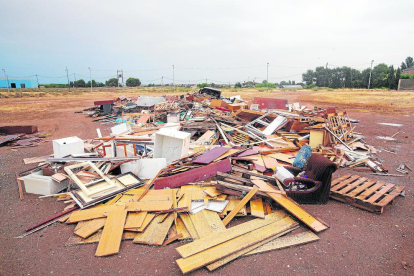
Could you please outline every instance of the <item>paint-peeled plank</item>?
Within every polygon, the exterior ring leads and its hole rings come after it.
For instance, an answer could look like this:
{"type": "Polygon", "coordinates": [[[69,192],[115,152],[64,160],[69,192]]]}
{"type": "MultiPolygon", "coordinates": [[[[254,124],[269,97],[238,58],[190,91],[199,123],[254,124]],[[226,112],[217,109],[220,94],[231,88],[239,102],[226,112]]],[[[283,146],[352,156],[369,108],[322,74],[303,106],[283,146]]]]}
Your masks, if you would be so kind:
{"type": "Polygon", "coordinates": [[[124,229],[124,225],[126,220],[127,212],[122,205],[115,210],[114,210],[109,213],[103,230],[101,238],[99,242],[98,247],[96,251],[95,256],[107,256],[117,254],[119,251],[120,246],[124,229]]]}
{"type": "Polygon", "coordinates": [[[186,258],[190,256],[217,245],[225,242],[232,239],[265,226],[280,220],[286,217],[286,213],[282,211],[277,211],[273,213],[266,216],[265,219],[255,219],[238,225],[227,229],[219,233],[193,241],[192,243],[186,244],[177,248],[178,253],[184,258],[186,258]]]}
{"type": "Polygon", "coordinates": [[[193,163],[204,164],[208,164],[215,160],[217,158],[221,156],[230,150],[230,148],[224,147],[216,147],[199,156],[195,159],[194,158],[193,163]]]}
{"type": "Polygon", "coordinates": [[[183,273],[187,273],[214,262],[227,256],[235,252],[253,245],[265,239],[276,236],[280,233],[292,228],[297,227],[298,223],[294,222],[291,218],[286,218],[268,225],[233,239],[219,245],[215,246],[191,256],[186,258],[181,258],[176,261],[180,269],[183,273]]]}
{"type": "MultiPolygon", "coordinates": [[[[236,259],[257,248],[271,241],[296,229],[300,227],[298,225],[295,227],[291,227],[285,230],[281,230],[278,234],[262,240],[256,243],[241,250],[238,250],[231,254],[225,257],[206,266],[209,271],[212,271],[236,259]]],[[[298,224],[296,223],[295,223],[292,219],[292,224],[298,224]]]]}
{"type": "Polygon", "coordinates": [[[285,248],[304,244],[312,242],[317,241],[320,239],[317,235],[310,231],[306,231],[306,232],[299,233],[278,238],[271,241],[245,254],[245,256],[261,253],[269,251],[282,249],[285,248]]]}

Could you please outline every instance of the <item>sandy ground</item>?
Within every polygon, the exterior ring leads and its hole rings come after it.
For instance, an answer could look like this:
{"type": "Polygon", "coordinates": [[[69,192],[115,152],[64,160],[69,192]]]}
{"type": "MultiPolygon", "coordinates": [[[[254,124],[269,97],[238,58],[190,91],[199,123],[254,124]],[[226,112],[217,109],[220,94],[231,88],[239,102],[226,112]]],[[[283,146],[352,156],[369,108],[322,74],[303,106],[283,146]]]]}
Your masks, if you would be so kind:
{"type": "MultiPolygon", "coordinates": [[[[315,243],[243,258],[235,261],[216,271],[220,275],[368,275],[414,275],[414,185],[413,181],[414,171],[404,177],[379,177],[346,169],[340,169],[334,174],[334,178],[351,173],[400,185],[406,186],[406,197],[398,199],[394,205],[382,215],[376,215],[332,200],[326,205],[305,205],[307,210],[330,224],[331,228],[319,235],[321,239],[315,243]]],[[[165,247],[154,247],[134,244],[130,241],[123,242],[119,255],[99,259],[94,256],[97,244],[66,247],[65,242],[73,234],[74,225],[56,224],[22,239],[14,238],[24,233],[24,229],[62,211],[65,205],[51,198],[39,199],[37,195],[26,194],[24,201],[20,201],[14,174],[34,166],[23,164],[22,158],[40,156],[53,153],[51,142],[45,142],[37,147],[24,149],[14,152],[6,147],[0,147],[0,246],[0,275],[112,275],[116,274],[133,275],[181,275],[175,261],[179,256],[175,249],[183,243],[175,243],[165,247]]],[[[95,137],[97,127],[101,128],[105,136],[108,127],[74,112],[93,105],[93,100],[83,96],[78,99],[74,97],[53,99],[6,99],[0,101],[0,110],[9,112],[2,112],[1,125],[16,124],[37,124],[40,130],[51,134],[50,140],[75,135],[84,139],[95,137]]],[[[363,133],[368,143],[377,147],[395,151],[396,155],[384,152],[378,154],[391,173],[396,173],[395,168],[403,162],[414,169],[413,148],[414,127],[412,111],[396,114],[348,111],[350,117],[361,119],[355,131],[363,133]],[[379,140],[375,136],[390,136],[397,132],[396,141],[379,140]],[[394,127],[377,124],[381,122],[403,124],[403,127],[394,127]]],[[[286,93],[276,96],[280,98],[288,98],[290,103],[304,93],[286,93]]],[[[192,274],[199,275],[209,274],[207,270],[201,269],[192,274]]],[[[318,106],[333,106],[328,104],[317,103],[318,106]]],[[[93,95],[94,100],[102,95],[93,95]]]]}

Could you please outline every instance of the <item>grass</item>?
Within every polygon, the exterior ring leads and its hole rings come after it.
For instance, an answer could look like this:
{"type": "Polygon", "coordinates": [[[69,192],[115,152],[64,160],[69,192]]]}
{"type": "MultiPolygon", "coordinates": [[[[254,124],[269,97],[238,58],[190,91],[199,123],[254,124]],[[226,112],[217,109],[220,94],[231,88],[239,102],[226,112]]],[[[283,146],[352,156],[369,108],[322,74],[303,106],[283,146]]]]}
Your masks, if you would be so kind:
{"type": "Polygon", "coordinates": [[[346,106],[347,110],[351,109],[357,111],[373,111],[387,113],[395,113],[406,112],[414,109],[414,92],[380,91],[365,91],[363,92],[359,91],[357,92],[324,92],[305,95],[300,95],[299,100],[308,102],[329,104],[332,105],[337,105],[346,106]]]}

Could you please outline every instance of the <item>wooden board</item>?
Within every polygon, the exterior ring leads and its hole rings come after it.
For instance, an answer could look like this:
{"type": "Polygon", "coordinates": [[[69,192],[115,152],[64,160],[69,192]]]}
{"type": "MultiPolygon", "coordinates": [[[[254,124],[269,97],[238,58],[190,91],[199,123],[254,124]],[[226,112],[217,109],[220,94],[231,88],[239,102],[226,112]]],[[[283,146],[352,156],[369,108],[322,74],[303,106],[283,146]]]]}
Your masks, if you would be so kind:
{"type": "Polygon", "coordinates": [[[312,242],[317,241],[320,239],[317,235],[310,231],[305,231],[307,232],[303,232],[299,233],[278,238],[271,241],[245,254],[245,256],[266,252],[268,251],[277,250],[290,247],[304,244],[312,242]]]}
{"type": "Polygon", "coordinates": [[[106,217],[105,214],[114,210],[118,207],[115,206],[100,206],[93,208],[89,209],[76,211],[72,213],[66,223],[75,223],[81,221],[89,220],[93,219],[106,217]]]}
{"type": "MultiPolygon", "coordinates": [[[[265,239],[276,236],[280,233],[292,228],[297,227],[298,224],[288,217],[281,220],[245,234],[217,246],[215,246],[198,253],[184,259],[179,259],[176,261],[180,269],[184,274],[195,270],[227,256],[235,252],[255,244],[265,239]]],[[[221,234],[215,236],[221,236],[221,234]]]]}
{"type": "Polygon", "coordinates": [[[155,214],[150,214],[148,213],[145,217],[145,218],[142,224],[139,228],[129,228],[124,230],[126,230],[136,232],[143,232],[145,230],[155,217],[155,214]]]}
{"type": "Polygon", "coordinates": [[[142,201],[136,202],[131,202],[127,204],[126,205],[127,210],[131,212],[140,212],[147,211],[145,212],[158,211],[163,211],[171,209],[173,204],[172,200],[170,201],[161,201],[141,202],[142,201]]]}
{"type": "MultiPolygon", "coordinates": [[[[286,196],[281,194],[278,194],[266,191],[266,194],[280,205],[286,210],[305,224],[315,232],[320,232],[329,228],[330,227],[307,212],[299,205],[294,201],[286,196]]],[[[265,183],[268,187],[268,189],[272,189],[277,192],[274,188],[261,180],[252,180],[253,183],[261,187],[265,183]]]]}
{"type": "Polygon", "coordinates": [[[137,229],[141,227],[147,214],[147,212],[130,212],[127,217],[126,222],[124,228],[127,229],[133,228],[137,229]]]}
{"type": "Polygon", "coordinates": [[[239,203],[225,218],[223,221],[223,223],[226,227],[229,223],[236,215],[247,203],[257,192],[259,189],[255,187],[239,202],[239,203]]]}
{"type": "Polygon", "coordinates": [[[346,175],[344,176],[332,181],[330,197],[334,199],[374,213],[381,214],[392,205],[394,201],[401,193],[405,188],[405,186],[399,186],[392,184],[369,179],[353,175],[346,175]]]}
{"type": "Polygon", "coordinates": [[[255,217],[262,218],[266,217],[265,216],[263,203],[261,198],[259,197],[255,199],[253,199],[250,201],[250,205],[251,215],[255,217]]]}
{"type": "Polygon", "coordinates": [[[152,245],[163,245],[165,239],[171,226],[174,221],[174,216],[170,213],[165,220],[161,223],[162,216],[157,216],[151,223],[143,233],[138,233],[133,242],[136,243],[152,245]]]}
{"type": "MultiPolygon", "coordinates": [[[[65,244],[65,246],[83,245],[86,244],[98,243],[99,242],[102,235],[102,231],[98,231],[98,232],[85,239],[82,238],[78,236],[74,235],[70,237],[69,238],[65,244]]],[[[122,240],[133,240],[137,234],[137,233],[125,231],[124,232],[122,236],[122,240]]]]}
{"type": "Polygon", "coordinates": [[[95,219],[88,221],[84,221],[83,225],[77,229],[74,233],[76,235],[84,239],[88,238],[90,236],[98,231],[103,228],[105,224],[107,219],[105,218],[97,218],[99,219],[95,219]]]}
{"type": "Polygon", "coordinates": [[[182,236],[182,237],[178,239],[182,240],[191,238],[191,236],[183,222],[181,218],[182,217],[178,217],[177,219],[176,228],[176,232],[177,234],[181,234],[182,236]]]}
{"type": "Polygon", "coordinates": [[[120,246],[124,229],[124,225],[126,220],[127,212],[122,206],[114,210],[109,213],[103,230],[101,238],[99,242],[98,247],[96,251],[95,256],[107,256],[119,253],[120,246]]]}
{"type": "Polygon", "coordinates": [[[198,233],[197,232],[190,217],[188,213],[180,213],[180,216],[186,228],[189,233],[189,234],[193,240],[199,239],[198,233]]]}
{"type": "MultiPolygon", "coordinates": [[[[239,250],[223,258],[208,265],[207,264],[208,271],[212,271],[232,261],[261,246],[268,243],[274,239],[286,234],[300,227],[299,226],[298,224],[296,227],[292,227],[283,231],[279,232],[277,235],[266,238],[256,243],[241,250],[239,250]]],[[[292,223],[296,223],[293,221],[292,219],[292,223]]]]}
{"type": "Polygon", "coordinates": [[[275,222],[284,218],[287,214],[282,211],[278,211],[266,216],[265,219],[255,219],[238,225],[227,229],[223,231],[216,235],[208,236],[177,248],[178,253],[184,258],[186,258],[197,253],[222,243],[260,228],[275,222]]]}
{"type": "Polygon", "coordinates": [[[208,164],[210,163],[219,157],[226,153],[230,150],[230,148],[224,147],[216,147],[202,154],[192,161],[194,163],[204,164],[208,164]]]}

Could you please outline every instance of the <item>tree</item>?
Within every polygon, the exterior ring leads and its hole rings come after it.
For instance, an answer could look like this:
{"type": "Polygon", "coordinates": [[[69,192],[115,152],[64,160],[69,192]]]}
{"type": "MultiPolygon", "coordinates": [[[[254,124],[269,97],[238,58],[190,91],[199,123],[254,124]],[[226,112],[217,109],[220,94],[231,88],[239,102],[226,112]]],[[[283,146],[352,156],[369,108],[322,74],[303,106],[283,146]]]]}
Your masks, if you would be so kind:
{"type": "Polygon", "coordinates": [[[242,86],[240,82],[236,82],[234,86],[238,88],[241,88],[242,86]]]}
{"type": "Polygon", "coordinates": [[[137,78],[128,78],[126,82],[126,86],[131,87],[137,87],[141,85],[141,83],[139,79],[137,78]]]}
{"type": "Polygon", "coordinates": [[[315,80],[314,81],[315,76],[315,72],[312,70],[310,69],[305,72],[307,73],[303,73],[302,76],[302,80],[308,85],[313,84],[315,80]]]}
{"type": "Polygon", "coordinates": [[[199,88],[203,88],[208,86],[208,84],[206,83],[199,83],[201,84],[197,84],[198,89],[199,88]]]}
{"type": "Polygon", "coordinates": [[[382,63],[374,67],[371,78],[372,88],[377,88],[388,87],[388,81],[387,83],[388,78],[389,68],[386,64],[382,63]]]}
{"type": "Polygon", "coordinates": [[[113,87],[119,86],[118,85],[118,79],[116,78],[112,78],[110,79],[105,82],[106,86],[113,87]]]}
{"type": "Polygon", "coordinates": [[[76,87],[85,87],[85,83],[86,84],[84,80],[82,79],[80,79],[76,81],[75,84],[76,87]]]}
{"type": "Polygon", "coordinates": [[[402,70],[410,68],[414,66],[414,62],[412,57],[410,56],[406,58],[405,61],[406,62],[402,62],[401,67],[402,70]]]}
{"type": "Polygon", "coordinates": [[[396,89],[395,84],[395,71],[393,66],[392,64],[389,70],[387,82],[388,83],[388,87],[391,89],[396,89]]]}

